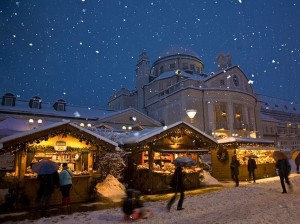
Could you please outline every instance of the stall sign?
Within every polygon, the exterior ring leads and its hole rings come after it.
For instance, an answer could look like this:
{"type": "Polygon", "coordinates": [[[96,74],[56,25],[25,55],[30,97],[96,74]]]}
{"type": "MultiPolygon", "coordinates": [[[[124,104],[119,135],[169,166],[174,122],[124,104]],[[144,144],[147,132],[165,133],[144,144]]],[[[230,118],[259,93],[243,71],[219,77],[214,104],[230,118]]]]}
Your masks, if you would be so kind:
{"type": "Polygon", "coordinates": [[[15,156],[12,154],[10,153],[6,153],[0,156],[0,170],[14,170],[15,156]]]}
{"type": "Polygon", "coordinates": [[[66,151],[67,147],[66,141],[58,140],[60,141],[56,141],[54,148],[55,148],[55,151],[66,151]]]}

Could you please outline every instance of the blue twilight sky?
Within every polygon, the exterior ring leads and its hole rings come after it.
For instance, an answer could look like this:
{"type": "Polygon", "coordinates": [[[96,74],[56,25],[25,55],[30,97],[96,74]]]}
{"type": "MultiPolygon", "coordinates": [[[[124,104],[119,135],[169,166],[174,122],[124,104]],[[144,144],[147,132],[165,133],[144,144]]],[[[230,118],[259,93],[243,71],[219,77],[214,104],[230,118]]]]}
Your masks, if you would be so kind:
{"type": "Polygon", "coordinates": [[[295,0],[159,0],[56,0],[0,0],[0,97],[7,92],[12,92],[20,99],[28,99],[36,95],[41,97],[44,102],[53,102],[61,98],[66,100],[68,104],[107,107],[107,101],[113,92],[123,87],[131,89],[135,88],[135,69],[138,55],[144,51],[148,53],[151,64],[164,52],[173,47],[184,47],[197,53],[205,64],[204,73],[217,72],[216,57],[219,53],[232,54],[233,64],[238,65],[253,83],[255,92],[300,103],[300,2],[295,0]]]}

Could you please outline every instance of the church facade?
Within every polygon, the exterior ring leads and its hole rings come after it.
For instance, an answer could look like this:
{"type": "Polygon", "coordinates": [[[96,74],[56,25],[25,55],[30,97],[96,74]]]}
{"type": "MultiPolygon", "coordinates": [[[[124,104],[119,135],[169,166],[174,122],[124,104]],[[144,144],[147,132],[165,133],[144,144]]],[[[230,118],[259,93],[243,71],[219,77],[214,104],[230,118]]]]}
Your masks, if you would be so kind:
{"type": "Polygon", "coordinates": [[[252,85],[252,81],[248,79],[246,74],[239,67],[232,64],[230,55],[219,55],[217,59],[218,70],[209,74],[203,73],[204,65],[199,56],[193,52],[183,49],[178,51],[168,52],[164,55],[159,57],[151,66],[148,57],[146,53],[142,53],[139,57],[136,68],[136,89],[130,90],[124,88],[112,95],[108,103],[110,109],[119,110],[129,107],[133,107],[165,125],[169,125],[178,121],[183,121],[188,122],[200,130],[218,139],[229,137],[250,138],[263,138],[273,140],[278,147],[289,149],[293,151],[300,148],[300,105],[290,103],[286,101],[272,100],[272,97],[260,96],[253,91],[252,85]]]}

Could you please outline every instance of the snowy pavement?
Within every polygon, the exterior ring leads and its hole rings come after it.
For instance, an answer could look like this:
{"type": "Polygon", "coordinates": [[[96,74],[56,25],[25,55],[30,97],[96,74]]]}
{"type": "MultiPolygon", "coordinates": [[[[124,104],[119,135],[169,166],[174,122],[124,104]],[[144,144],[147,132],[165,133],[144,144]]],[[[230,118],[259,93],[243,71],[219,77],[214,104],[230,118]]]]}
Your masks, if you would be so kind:
{"type": "MultiPolygon", "coordinates": [[[[291,174],[291,180],[293,184],[293,191],[290,191],[286,194],[281,194],[281,189],[279,177],[275,177],[258,180],[256,184],[246,182],[242,182],[240,187],[232,187],[234,184],[230,182],[226,183],[227,187],[222,190],[207,193],[199,195],[187,196],[184,202],[184,210],[180,211],[176,211],[176,203],[169,213],[166,209],[167,201],[146,202],[144,206],[152,210],[152,216],[148,219],[136,221],[139,223],[175,223],[196,224],[206,223],[204,224],[217,223],[270,223],[274,224],[285,223],[293,224],[299,223],[300,195],[300,174],[291,174]]],[[[37,220],[25,220],[16,222],[21,224],[36,223],[42,224],[53,223],[83,223],[87,224],[100,223],[127,223],[122,221],[122,213],[120,208],[109,209],[86,212],[78,212],[68,215],[61,215],[49,217],[44,217],[37,220]]],[[[4,222],[7,223],[14,223],[12,222],[4,222]]]]}

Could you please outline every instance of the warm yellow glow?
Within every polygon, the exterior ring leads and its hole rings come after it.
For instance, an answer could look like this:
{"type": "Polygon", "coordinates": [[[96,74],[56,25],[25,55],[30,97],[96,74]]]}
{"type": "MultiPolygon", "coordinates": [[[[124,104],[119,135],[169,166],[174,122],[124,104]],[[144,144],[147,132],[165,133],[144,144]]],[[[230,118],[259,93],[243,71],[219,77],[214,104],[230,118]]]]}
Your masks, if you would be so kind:
{"type": "Polygon", "coordinates": [[[28,123],[29,122],[30,123],[34,123],[34,120],[33,119],[29,119],[28,123]]]}
{"type": "Polygon", "coordinates": [[[222,111],[224,112],[221,112],[221,114],[223,117],[226,116],[226,112],[222,111]]]}
{"type": "Polygon", "coordinates": [[[132,130],[132,127],[130,126],[129,125],[128,130],[132,130]]]}
{"type": "Polygon", "coordinates": [[[240,118],[241,115],[238,113],[237,112],[235,116],[237,119],[240,118]]]}
{"type": "Polygon", "coordinates": [[[123,126],[122,129],[125,130],[127,129],[126,126],[123,126]]]}
{"type": "MultiPolygon", "coordinates": [[[[68,147],[69,146],[75,148],[86,148],[87,146],[85,142],[85,141],[80,142],[79,139],[76,138],[68,135],[68,136],[59,135],[51,138],[50,138],[46,141],[44,140],[42,141],[38,144],[35,143],[31,145],[48,146],[55,146],[56,142],[62,140],[66,142],[68,147]]],[[[91,145],[88,146],[91,147],[91,145]]]]}
{"type": "Polygon", "coordinates": [[[89,122],[87,125],[87,127],[91,127],[92,126],[89,122]]]}
{"type": "Polygon", "coordinates": [[[187,112],[186,113],[190,119],[193,119],[195,116],[197,112],[197,110],[195,109],[189,109],[185,111],[187,112]]]}
{"type": "Polygon", "coordinates": [[[84,123],[80,123],[80,126],[83,127],[85,126],[84,123]]]}
{"type": "Polygon", "coordinates": [[[37,123],[38,121],[38,124],[42,124],[43,123],[42,119],[38,119],[37,123]]]}

